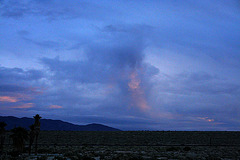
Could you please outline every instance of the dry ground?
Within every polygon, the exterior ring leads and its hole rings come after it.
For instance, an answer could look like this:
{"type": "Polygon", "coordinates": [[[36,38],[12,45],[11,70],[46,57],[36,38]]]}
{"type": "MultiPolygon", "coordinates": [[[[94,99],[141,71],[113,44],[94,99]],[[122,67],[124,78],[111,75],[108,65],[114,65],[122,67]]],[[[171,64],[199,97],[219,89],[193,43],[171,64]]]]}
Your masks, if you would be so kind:
{"type": "MultiPolygon", "coordinates": [[[[58,159],[70,159],[74,160],[81,159],[104,159],[108,160],[113,159],[117,160],[124,159],[128,160],[141,159],[226,159],[240,159],[240,132],[197,132],[175,131],[127,131],[109,132],[67,131],[41,131],[39,138],[39,152],[44,160],[44,155],[51,154],[47,156],[58,159]],[[51,156],[55,154],[58,155],[51,156]]],[[[10,150],[11,146],[5,146],[10,150]]],[[[6,140],[11,143],[10,139],[6,140]]]]}

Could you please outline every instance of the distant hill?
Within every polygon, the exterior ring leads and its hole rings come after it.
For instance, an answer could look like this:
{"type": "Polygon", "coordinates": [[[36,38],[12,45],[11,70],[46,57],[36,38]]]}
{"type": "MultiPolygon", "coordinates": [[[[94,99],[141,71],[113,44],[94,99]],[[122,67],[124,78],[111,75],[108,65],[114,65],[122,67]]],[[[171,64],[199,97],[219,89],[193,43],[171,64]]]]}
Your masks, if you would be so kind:
{"type": "MultiPolygon", "coordinates": [[[[59,120],[46,119],[42,119],[40,120],[41,126],[41,130],[56,130],[75,131],[121,131],[118,129],[114,128],[100,124],[94,124],[96,123],[85,125],[77,125],[59,120]]],[[[15,127],[15,126],[18,127],[19,126],[29,129],[29,126],[34,123],[34,119],[32,118],[22,117],[24,118],[19,118],[11,116],[0,116],[0,122],[2,121],[6,123],[7,124],[6,129],[9,130],[15,127]]]]}

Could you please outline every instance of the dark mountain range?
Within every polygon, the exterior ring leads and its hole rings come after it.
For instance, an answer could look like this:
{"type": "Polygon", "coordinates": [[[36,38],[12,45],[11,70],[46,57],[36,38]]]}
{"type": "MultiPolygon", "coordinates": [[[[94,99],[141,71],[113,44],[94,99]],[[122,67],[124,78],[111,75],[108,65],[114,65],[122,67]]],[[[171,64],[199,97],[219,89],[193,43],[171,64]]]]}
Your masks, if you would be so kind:
{"type": "MultiPolygon", "coordinates": [[[[85,125],[78,125],[66,122],[59,120],[46,119],[42,119],[40,120],[41,126],[41,130],[57,130],[76,131],[121,131],[118,129],[110,127],[100,124],[94,124],[96,123],[85,125]]],[[[0,116],[0,122],[2,121],[6,123],[7,124],[6,129],[9,130],[15,127],[19,127],[19,126],[29,129],[29,126],[34,123],[34,119],[32,118],[22,117],[24,118],[19,118],[11,116],[0,116]]]]}

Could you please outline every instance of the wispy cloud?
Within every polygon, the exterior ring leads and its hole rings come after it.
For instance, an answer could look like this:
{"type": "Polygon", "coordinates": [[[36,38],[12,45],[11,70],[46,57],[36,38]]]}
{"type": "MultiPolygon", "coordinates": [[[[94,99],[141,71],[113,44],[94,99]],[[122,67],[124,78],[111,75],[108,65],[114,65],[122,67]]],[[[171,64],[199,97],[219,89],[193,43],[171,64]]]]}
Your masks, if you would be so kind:
{"type": "Polygon", "coordinates": [[[50,105],[49,108],[52,109],[60,109],[64,107],[57,105],[56,105],[50,105]]]}
{"type": "Polygon", "coordinates": [[[33,99],[34,98],[30,95],[22,93],[7,93],[12,95],[10,96],[0,96],[0,101],[3,102],[11,102],[13,103],[21,101],[28,101],[33,99]]]}
{"type": "Polygon", "coordinates": [[[213,119],[206,117],[198,117],[199,120],[201,120],[209,122],[214,122],[214,119],[213,119]]]}
{"type": "Polygon", "coordinates": [[[15,102],[19,101],[16,97],[4,96],[0,96],[0,101],[3,102],[15,102]]]}
{"type": "Polygon", "coordinates": [[[20,109],[26,109],[34,107],[34,104],[32,103],[23,103],[23,104],[11,107],[11,108],[20,109]]]}

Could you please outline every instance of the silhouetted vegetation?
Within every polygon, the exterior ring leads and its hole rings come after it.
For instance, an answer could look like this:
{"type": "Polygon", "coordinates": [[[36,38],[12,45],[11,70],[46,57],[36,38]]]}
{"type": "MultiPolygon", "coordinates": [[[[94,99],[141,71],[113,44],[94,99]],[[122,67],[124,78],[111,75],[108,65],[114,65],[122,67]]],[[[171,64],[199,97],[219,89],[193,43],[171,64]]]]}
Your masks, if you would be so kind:
{"type": "Polygon", "coordinates": [[[32,129],[34,129],[35,143],[35,154],[37,154],[38,141],[38,137],[40,132],[40,119],[43,117],[41,117],[37,114],[38,115],[34,116],[35,121],[34,124],[34,128],[32,129]]]}
{"type": "Polygon", "coordinates": [[[3,147],[5,139],[5,131],[6,133],[5,127],[8,125],[4,122],[0,122],[0,134],[1,138],[0,136],[1,140],[0,149],[0,155],[3,151],[3,147]]]}
{"type": "MultiPolygon", "coordinates": [[[[32,145],[35,139],[35,152],[37,155],[38,138],[40,131],[40,121],[38,121],[42,118],[37,114],[38,115],[34,116],[35,122],[30,127],[29,125],[30,130],[28,134],[28,132],[25,128],[21,127],[16,127],[10,130],[10,133],[9,138],[11,139],[13,148],[12,151],[8,152],[8,156],[9,155],[16,158],[18,155],[24,152],[26,152],[25,145],[28,139],[29,139],[29,143],[28,152],[30,156],[31,152],[32,145]]],[[[7,124],[4,122],[0,122],[0,126],[1,144],[1,152],[2,154],[4,144],[5,136],[5,132],[6,132],[5,128],[7,124]]],[[[6,158],[6,155],[2,156],[0,158],[6,158]]]]}
{"type": "Polygon", "coordinates": [[[188,147],[184,147],[183,150],[186,151],[190,151],[191,149],[191,148],[187,146],[188,147]]]}
{"type": "Polygon", "coordinates": [[[30,128],[29,139],[30,139],[29,144],[29,156],[31,153],[31,147],[34,141],[35,135],[35,129],[34,125],[32,125],[28,128],[30,128]]]}
{"type": "Polygon", "coordinates": [[[12,134],[11,133],[10,137],[12,140],[14,149],[20,153],[23,151],[25,144],[25,143],[28,139],[28,131],[24,128],[20,127],[16,127],[18,128],[15,128],[11,130],[12,134]]]}

